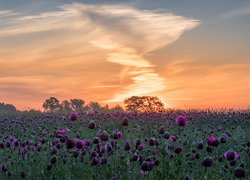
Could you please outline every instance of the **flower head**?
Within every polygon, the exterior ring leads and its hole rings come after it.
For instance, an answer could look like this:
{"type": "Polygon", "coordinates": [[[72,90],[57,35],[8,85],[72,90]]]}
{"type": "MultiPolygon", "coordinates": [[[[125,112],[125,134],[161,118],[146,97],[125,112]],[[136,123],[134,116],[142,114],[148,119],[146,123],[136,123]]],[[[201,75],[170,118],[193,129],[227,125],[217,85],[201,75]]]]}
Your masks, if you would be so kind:
{"type": "Polygon", "coordinates": [[[206,167],[210,167],[213,166],[213,160],[212,159],[208,157],[209,158],[205,158],[202,163],[202,165],[206,167]]]}
{"type": "Polygon", "coordinates": [[[57,130],[55,131],[56,135],[67,135],[68,131],[66,130],[57,130]]]}
{"type": "Polygon", "coordinates": [[[175,142],[176,142],[177,138],[177,137],[173,135],[172,134],[169,138],[170,141],[175,142]]]}
{"type": "Polygon", "coordinates": [[[236,161],[238,158],[239,157],[237,152],[233,150],[229,150],[225,152],[224,155],[225,159],[229,160],[230,161],[236,161]]]}
{"type": "Polygon", "coordinates": [[[244,178],[245,176],[245,170],[243,168],[239,167],[235,169],[234,174],[237,178],[244,178]]]}
{"type": "Polygon", "coordinates": [[[100,164],[102,165],[107,164],[107,160],[109,160],[105,157],[101,157],[99,161],[100,164]]]}
{"type": "Polygon", "coordinates": [[[140,173],[143,175],[148,175],[150,171],[152,171],[154,167],[154,162],[150,160],[145,160],[141,165],[140,169],[140,173]]]}
{"type": "Polygon", "coordinates": [[[129,125],[128,120],[129,119],[125,117],[122,123],[123,126],[128,126],[129,125]]]}
{"type": "Polygon", "coordinates": [[[85,140],[80,140],[76,142],[76,147],[77,149],[81,149],[85,147],[86,147],[87,143],[85,140]]]}
{"type": "Polygon", "coordinates": [[[90,129],[95,129],[96,127],[95,120],[94,122],[93,120],[89,122],[88,127],[90,129]]]}
{"type": "Polygon", "coordinates": [[[108,133],[105,131],[103,131],[99,133],[99,138],[103,141],[107,141],[108,139],[108,133]]]}
{"type": "Polygon", "coordinates": [[[176,122],[178,126],[186,126],[188,123],[188,119],[185,117],[181,115],[180,115],[176,118],[176,122]]]}
{"type": "Polygon", "coordinates": [[[209,137],[207,140],[208,145],[211,146],[217,147],[219,143],[219,141],[214,137],[209,137]]]}
{"type": "Polygon", "coordinates": [[[128,151],[128,149],[129,151],[131,147],[130,146],[130,141],[128,140],[126,140],[124,147],[124,149],[128,151]]]}
{"type": "Polygon", "coordinates": [[[70,138],[66,140],[66,146],[69,150],[70,149],[74,148],[76,143],[74,139],[70,138]]]}
{"type": "Polygon", "coordinates": [[[76,113],[71,113],[69,116],[69,120],[72,121],[76,121],[78,118],[78,114],[76,113]]]}

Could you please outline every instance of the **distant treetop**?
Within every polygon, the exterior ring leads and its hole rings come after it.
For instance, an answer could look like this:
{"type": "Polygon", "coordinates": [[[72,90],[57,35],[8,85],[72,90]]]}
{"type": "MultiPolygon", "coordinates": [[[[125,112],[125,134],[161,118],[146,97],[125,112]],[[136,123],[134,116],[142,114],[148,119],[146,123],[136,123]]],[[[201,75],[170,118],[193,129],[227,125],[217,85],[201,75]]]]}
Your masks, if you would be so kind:
{"type": "Polygon", "coordinates": [[[0,103],[0,111],[10,112],[14,112],[17,111],[16,107],[14,105],[10,104],[0,103]]]}
{"type": "Polygon", "coordinates": [[[125,99],[124,102],[126,110],[126,111],[135,112],[159,112],[164,110],[164,105],[158,97],[154,96],[132,96],[132,97],[125,99]]]}

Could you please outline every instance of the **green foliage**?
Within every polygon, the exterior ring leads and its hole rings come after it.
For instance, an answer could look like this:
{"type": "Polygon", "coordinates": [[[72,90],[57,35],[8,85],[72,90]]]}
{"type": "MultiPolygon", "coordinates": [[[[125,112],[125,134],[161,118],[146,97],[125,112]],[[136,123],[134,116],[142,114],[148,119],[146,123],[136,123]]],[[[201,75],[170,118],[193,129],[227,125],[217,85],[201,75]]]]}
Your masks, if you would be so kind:
{"type": "Polygon", "coordinates": [[[16,137],[21,143],[30,140],[33,145],[23,148],[20,143],[18,147],[14,147],[0,149],[0,162],[7,165],[12,174],[10,177],[4,172],[0,172],[0,179],[21,179],[20,172],[24,170],[27,179],[100,179],[110,179],[113,175],[120,179],[129,179],[133,180],[150,179],[154,180],[169,179],[183,180],[187,175],[195,179],[227,179],[235,179],[234,174],[234,169],[244,163],[246,174],[245,179],[249,179],[250,159],[246,152],[248,147],[240,145],[249,141],[248,134],[250,133],[249,120],[250,112],[222,113],[187,111],[171,111],[158,114],[152,113],[144,113],[133,116],[129,113],[119,114],[108,114],[111,116],[100,116],[100,114],[81,115],[78,121],[72,122],[63,119],[64,115],[59,113],[45,113],[28,111],[26,112],[11,113],[0,116],[1,131],[0,142],[6,144],[8,140],[4,137],[16,137]],[[108,163],[104,165],[91,166],[90,153],[94,151],[96,147],[93,143],[86,149],[79,151],[83,156],[83,161],[78,157],[73,157],[77,149],[67,150],[64,143],[58,143],[62,146],[56,150],[56,154],[52,155],[52,151],[56,146],[52,144],[56,139],[54,132],[59,129],[68,129],[68,137],[78,140],[86,139],[90,141],[95,137],[98,137],[99,132],[105,130],[109,135],[109,140],[104,142],[99,142],[104,146],[112,141],[116,141],[118,149],[113,147],[112,153],[105,152],[102,156],[108,158],[108,163]],[[144,158],[155,158],[159,160],[159,164],[146,176],[140,175],[140,161],[131,161],[135,153],[139,154],[144,158]],[[206,139],[213,130],[213,136],[218,137],[223,133],[229,133],[230,136],[226,143],[222,143],[210,153],[206,151],[206,139]],[[238,152],[240,157],[235,166],[231,166],[229,162],[224,159],[221,163],[218,158],[228,149],[233,149],[238,152]],[[184,129],[180,129],[175,123],[176,114],[180,113],[185,114],[189,118],[190,122],[184,129]],[[175,143],[165,139],[164,134],[159,134],[159,128],[163,126],[167,134],[178,136],[178,140],[175,143]],[[201,165],[203,159],[209,156],[214,160],[214,165],[210,168],[206,168],[201,165]],[[174,151],[168,148],[169,144],[175,147],[179,146],[183,147],[183,151],[178,155],[174,154],[174,151]],[[135,143],[138,137],[145,148],[142,152],[135,148],[135,143]],[[159,146],[149,146],[148,139],[154,137],[159,141],[159,146]],[[115,130],[121,131],[123,135],[120,139],[114,140],[112,136],[115,130]],[[53,155],[58,159],[56,163],[49,171],[47,168],[53,155]],[[125,151],[124,146],[126,140],[131,140],[131,152],[125,151]],[[122,126],[123,117],[129,117],[129,126],[122,126]],[[89,129],[88,125],[90,121],[95,121],[97,129],[89,129]],[[204,149],[197,149],[197,142],[204,141],[204,149]],[[35,150],[43,138],[45,141],[40,151],[35,150]],[[199,154],[199,158],[190,161],[188,154],[194,155],[199,154]],[[189,140],[189,144],[183,145],[185,140],[189,140]],[[67,160],[64,164],[63,160],[66,154],[67,160]],[[27,159],[22,159],[24,154],[27,159]],[[227,164],[228,168],[224,168],[227,164]]]}

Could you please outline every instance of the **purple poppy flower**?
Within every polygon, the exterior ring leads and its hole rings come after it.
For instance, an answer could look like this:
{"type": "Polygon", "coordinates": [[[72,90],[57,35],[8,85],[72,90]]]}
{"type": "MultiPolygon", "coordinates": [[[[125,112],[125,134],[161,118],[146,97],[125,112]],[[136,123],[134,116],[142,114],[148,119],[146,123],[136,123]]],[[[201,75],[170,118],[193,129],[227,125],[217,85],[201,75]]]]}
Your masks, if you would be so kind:
{"type": "Polygon", "coordinates": [[[107,164],[107,158],[105,157],[101,157],[99,161],[100,164],[102,165],[107,164]]]}
{"type": "Polygon", "coordinates": [[[126,140],[124,147],[124,149],[128,151],[128,149],[129,151],[131,147],[130,146],[130,141],[128,140],[126,140]]]}
{"type": "Polygon", "coordinates": [[[96,127],[95,121],[92,120],[92,122],[91,120],[88,126],[89,129],[95,129],[96,127]]]}
{"type": "Polygon", "coordinates": [[[129,119],[125,117],[122,123],[123,126],[128,126],[129,125],[128,120],[129,119]]]}
{"type": "Polygon", "coordinates": [[[57,135],[67,135],[68,131],[66,130],[56,130],[55,133],[57,135]]]}
{"type": "Polygon", "coordinates": [[[186,126],[188,123],[188,119],[185,117],[181,115],[180,115],[176,118],[176,122],[178,126],[186,126]]]}
{"type": "Polygon", "coordinates": [[[165,132],[164,126],[161,126],[159,130],[160,135],[161,134],[164,134],[165,132]]]}
{"type": "Polygon", "coordinates": [[[209,137],[207,140],[208,145],[211,146],[217,147],[219,143],[219,141],[214,137],[209,137]]]}
{"type": "Polygon", "coordinates": [[[149,140],[149,144],[150,146],[154,146],[157,145],[157,142],[155,138],[150,138],[149,140]]]}
{"type": "Polygon", "coordinates": [[[235,169],[234,174],[237,178],[244,178],[245,176],[245,170],[243,168],[239,167],[235,169]]]}
{"type": "Polygon", "coordinates": [[[121,131],[118,131],[117,134],[118,139],[122,137],[123,135],[121,131]]]}
{"type": "Polygon", "coordinates": [[[144,145],[140,144],[138,147],[139,152],[140,151],[143,151],[144,149],[144,145]]]}
{"type": "Polygon", "coordinates": [[[144,160],[140,167],[140,173],[143,175],[148,175],[150,171],[152,171],[155,165],[153,164],[155,163],[149,160],[145,160],[145,162],[144,160]]]}
{"type": "Polygon", "coordinates": [[[213,160],[212,159],[208,157],[209,158],[205,158],[202,163],[202,165],[206,167],[210,167],[213,166],[213,160]]]}
{"type": "Polygon", "coordinates": [[[176,154],[180,154],[182,151],[183,150],[182,147],[176,147],[174,151],[176,154]]]}
{"type": "Polygon", "coordinates": [[[86,147],[87,143],[85,140],[80,140],[76,142],[76,147],[77,149],[81,149],[85,147],[86,147]]]}
{"type": "Polygon", "coordinates": [[[238,158],[239,157],[237,152],[233,150],[229,150],[225,152],[224,155],[225,159],[229,160],[230,161],[236,161],[238,158]]]}
{"type": "Polygon", "coordinates": [[[74,148],[76,143],[74,139],[70,138],[66,140],[66,146],[69,150],[70,149],[74,148]]]}
{"type": "Polygon", "coordinates": [[[69,116],[69,120],[72,121],[76,121],[78,118],[78,113],[71,113],[69,116]]]}
{"type": "Polygon", "coordinates": [[[109,143],[107,143],[105,149],[106,147],[107,152],[111,152],[112,150],[112,145],[109,143]]]}
{"type": "Polygon", "coordinates": [[[99,138],[103,141],[107,141],[108,139],[108,133],[105,131],[99,133],[99,138]]]}
{"type": "Polygon", "coordinates": [[[176,142],[177,138],[176,136],[172,135],[169,137],[169,140],[172,142],[176,142]]]}

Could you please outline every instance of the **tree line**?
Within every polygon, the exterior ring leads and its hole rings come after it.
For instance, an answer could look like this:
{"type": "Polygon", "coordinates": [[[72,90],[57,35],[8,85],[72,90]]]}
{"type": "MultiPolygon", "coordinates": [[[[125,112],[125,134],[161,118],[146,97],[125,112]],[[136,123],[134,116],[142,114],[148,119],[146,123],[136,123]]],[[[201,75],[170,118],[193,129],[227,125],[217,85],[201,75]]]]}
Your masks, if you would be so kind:
{"type": "Polygon", "coordinates": [[[61,103],[57,98],[53,97],[49,97],[51,98],[45,100],[42,106],[46,113],[47,112],[73,112],[71,111],[78,112],[102,112],[111,110],[114,111],[124,111],[124,109],[119,105],[117,105],[113,108],[109,109],[108,105],[102,106],[100,103],[96,102],[91,102],[87,104],[85,104],[85,101],[81,99],[77,99],[63,100],[61,103]]]}
{"type": "MultiPolygon", "coordinates": [[[[63,112],[67,113],[72,112],[110,112],[108,111],[117,112],[125,112],[123,111],[132,112],[159,112],[164,110],[164,104],[158,97],[154,96],[133,96],[124,100],[124,104],[125,110],[122,106],[118,105],[115,105],[117,106],[111,108],[110,109],[108,105],[102,106],[100,103],[96,102],[91,102],[87,104],[86,104],[84,100],[80,99],[76,99],[64,100],[60,102],[56,97],[51,97],[45,100],[42,105],[44,112],[63,112]]],[[[12,112],[16,111],[15,105],[0,103],[0,111],[12,112]]]]}
{"type": "Polygon", "coordinates": [[[17,110],[15,106],[11,104],[0,103],[0,113],[1,111],[4,112],[15,112],[17,110]]]}

